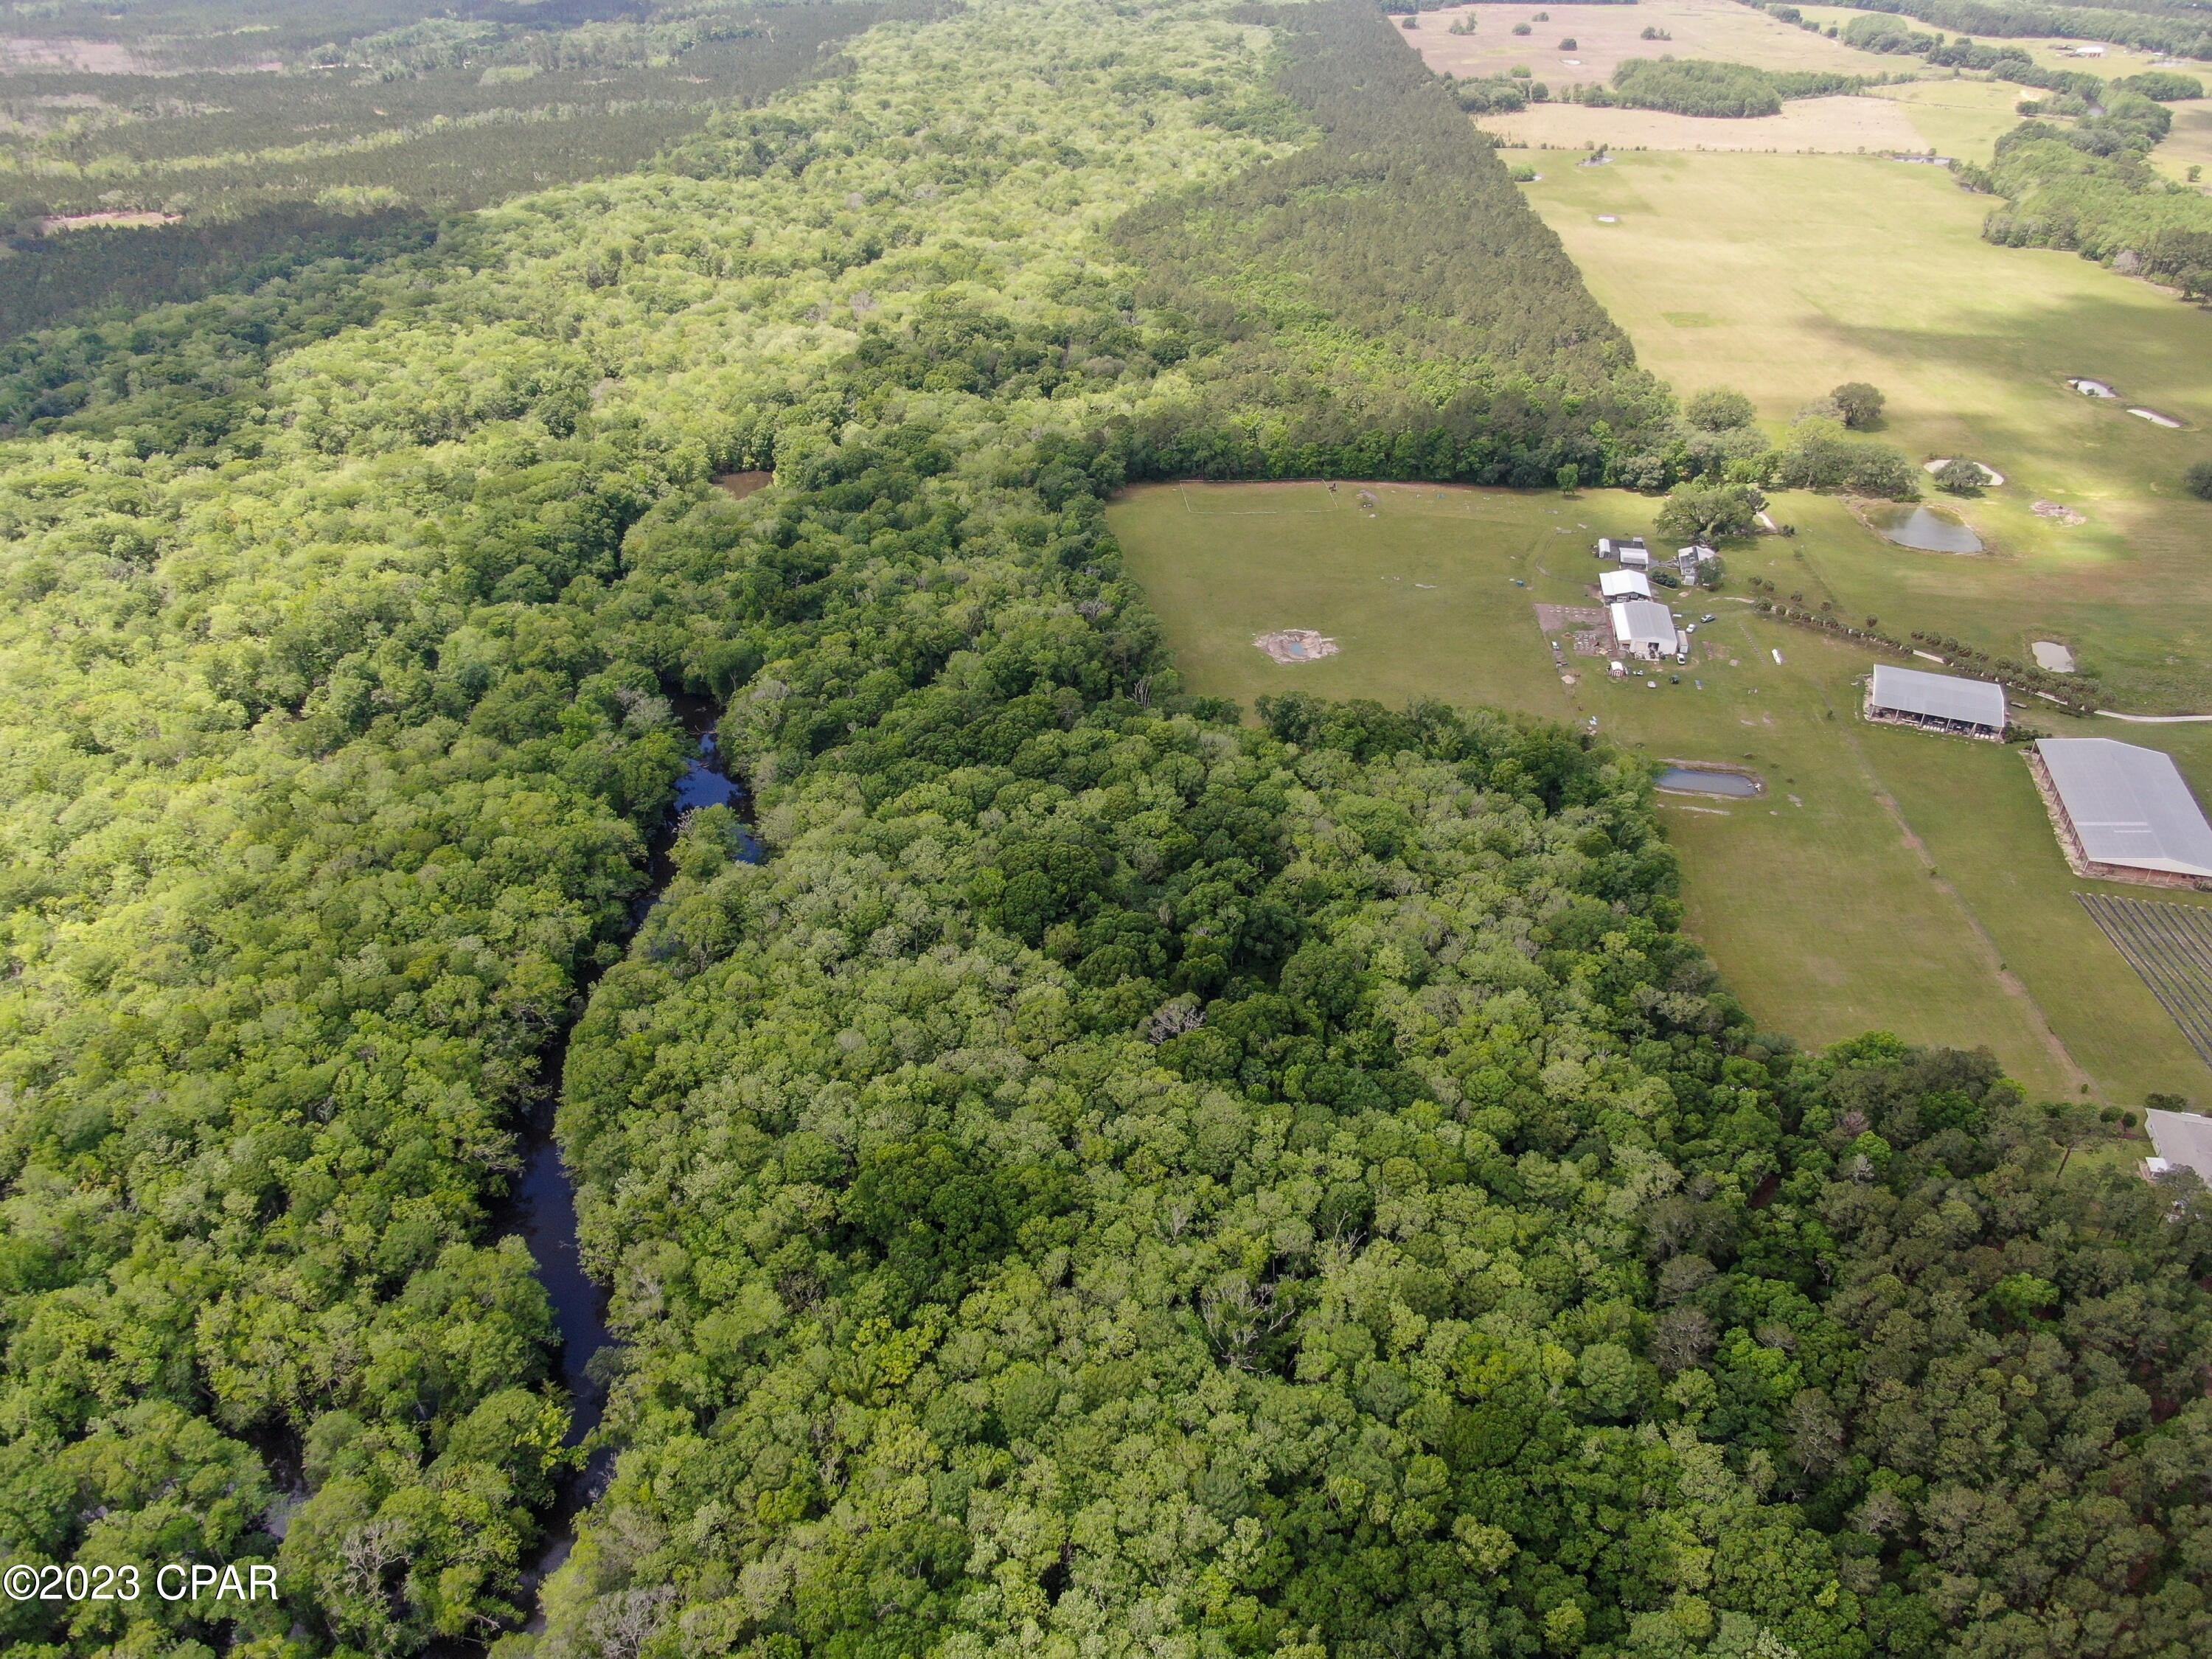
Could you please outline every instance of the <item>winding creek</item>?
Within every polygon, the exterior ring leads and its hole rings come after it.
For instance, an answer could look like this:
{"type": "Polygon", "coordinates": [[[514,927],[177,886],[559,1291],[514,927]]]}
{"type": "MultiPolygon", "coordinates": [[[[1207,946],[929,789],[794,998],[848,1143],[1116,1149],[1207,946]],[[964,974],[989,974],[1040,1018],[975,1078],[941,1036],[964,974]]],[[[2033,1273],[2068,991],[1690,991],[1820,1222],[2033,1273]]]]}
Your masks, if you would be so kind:
{"type": "MultiPolygon", "coordinates": [[[[572,1401],[572,1421],[565,1446],[579,1446],[603,1421],[607,1389],[591,1362],[617,1342],[607,1324],[606,1293],[586,1272],[580,1252],[574,1191],[553,1132],[568,1043],[565,1032],[543,1056],[541,1075],[555,1085],[544,1090],[522,1129],[521,1171],[507,1200],[494,1212],[494,1237],[520,1236],[550,1302],[561,1341],[559,1372],[572,1401]]],[[[633,935],[660,898],[672,873],[670,853],[686,814],[703,807],[730,805],[750,822],[750,799],[723,769],[714,732],[720,708],[708,698],[678,696],[671,705],[697,750],[678,784],[671,810],[651,844],[651,883],[632,905],[628,932],[633,935]]],[[[547,1541],[526,1577],[525,1593],[533,1602],[541,1583],[564,1562],[574,1545],[575,1517],[602,1492],[612,1468],[613,1450],[603,1447],[560,1483],[553,1508],[546,1517],[547,1541]]],[[[742,856],[757,861],[762,849],[748,837],[742,856]]],[[[543,1611],[535,1613],[527,1629],[543,1630],[543,1611]]]]}

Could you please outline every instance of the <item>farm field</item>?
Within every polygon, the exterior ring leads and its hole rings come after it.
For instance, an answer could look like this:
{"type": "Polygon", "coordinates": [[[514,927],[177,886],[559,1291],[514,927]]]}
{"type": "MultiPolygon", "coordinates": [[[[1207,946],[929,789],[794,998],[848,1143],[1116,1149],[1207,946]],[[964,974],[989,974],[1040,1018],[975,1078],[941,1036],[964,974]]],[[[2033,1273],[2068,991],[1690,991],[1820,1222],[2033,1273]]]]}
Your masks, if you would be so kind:
{"type": "Polygon", "coordinates": [[[1736,62],[1771,70],[1823,70],[1867,75],[1908,70],[1914,63],[1859,52],[1728,0],[1645,0],[1633,6],[1564,5],[1545,23],[1532,21],[1546,7],[1483,4],[1420,14],[1418,28],[1406,33],[1431,69],[1465,78],[1505,75],[1516,64],[1530,66],[1535,78],[1553,84],[1608,82],[1622,59],[1672,55],[1736,62]],[[1463,17],[1474,20],[1475,33],[1454,36],[1449,29],[1463,17]],[[1647,27],[1667,32],[1673,39],[1656,41],[1640,38],[1647,27]],[[1531,22],[1531,34],[1517,37],[1510,31],[1520,21],[1531,22]],[[1571,52],[1559,46],[1568,37],[1577,42],[1571,52]]]}
{"type": "MultiPolygon", "coordinates": [[[[2201,179],[2212,179],[2212,99],[2172,106],[2175,119],[2170,135],[2150,153],[2152,165],[2175,180],[2185,180],[2189,166],[2202,167],[2201,179]]],[[[2207,75],[2212,75],[2212,64],[2204,66],[2207,75]]],[[[2212,190],[2212,185],[2200,184],[2200,187],[2212,190]]]]}
{"type": "Polygon", "coordinates": [[[1553,103],[1534,105],[1517,113],[1485,118],[1480,125],[1505,145],[1576,150],[1599,143],[1616,151],[1637,149],[1738,151],[1820,154],[1919,150],[1930,146],[1915,110],[1897,101],[1863,96],[1838,96],[1788,101],[1778,114],[1748,119],[1710,118],[1658,111],[1553,103]]]}
{"type": "MultiPolygon", "coordinates": [[[[1243,702],[1293,687],[1333,696],[1488,702],[1598,729],[1657,758],[1731,762],[1760,770],[1769,793],[1749,803],[1665,796],[1662,814],[1685,862],[1687,922],[1761,1021],[1816,1044],[1877,1027],[1917,1041],[1989,1044],[2021,1080],[2046,1093],[2075,1093],[2086,1079],[2101,1097],[2135,1103],[2148,1091],[2212,1095],[2212,1075],[2070,894],[2078,884],[2067,872],[2016,750],[1868,726],[1855,716],[1867,655],[1712,595],[1693,602],[1716,612],[1691,668],[1608,683],[1601,660],[1569,658],[1578,683],[1563,685],[1535,619],[1534,604],[1586,605],[1596,568],[1587,544],[1600,530],[1649,530],[1651,502],[1619,491],[1575,496],[1373,484],[1374,513],[1361,508],[1357,485],[1297,484],[1143,487],[1109,508],[1111,524],[1164,622],[1190,689],[1243,702]],[[1285,666],[1253,647],[1257,633],[1308,627],[1339,641],[1336,656],[1285,666]]],[[[2171,749],[2198,788],[2212,795],[2212,741],[2186,726],[2132,728],[2124,736],[2171,749]]],[[[1788,577],[1797,561],[1769,538],[1731,567],[1788,577]]],[[[1800,517],[1808,498],[1785,497],[1777,511],[1800,517]]],[[[1816,545],[1837,532],[1815,528],[1796,540],[1816,545]]]]}
{"type": "Polygon", "coordinates": [[[1820,532],[1795,547],[1841,607],[2012,653],[2027,638],[2064,638],[2102,672],[2120,707],[2155,713],[2212,709],[2212,572],[2202,553],[2212,536],[2212,507],[2181,492],[2180,474],[2212,447],[2212,315],[2063,252],[1997,248],[1978,235],[1988,201],[1960,191],[1944,171],[1869,157],[1620,154],[1609,167],[1551,168],[1525,190],[1648,365],[1686,394],[1711,385],[1746,392],[1777,434],[1802,404],[1845,378],[1871,381],[1889,396],[1883,438],[1917,457],[1971,455],[2004,473],[2008,482],[1962,507],[1994,555],[1968,557],[1909,552],[1865,532],[1837,501],[1809,498],[1791,511],[1820,532]],[[2066,377],[2087,374],[2110,381],[2122,398],[2093,401],[2066,388],[2066,377]],[[2168,411],[2185,429],[2166,430],[2127,415],[2128,404],[2168,411]],[[2069,526],[2035,514],[2038,501],[2071,507],[2087,521],[2069,526]]]}

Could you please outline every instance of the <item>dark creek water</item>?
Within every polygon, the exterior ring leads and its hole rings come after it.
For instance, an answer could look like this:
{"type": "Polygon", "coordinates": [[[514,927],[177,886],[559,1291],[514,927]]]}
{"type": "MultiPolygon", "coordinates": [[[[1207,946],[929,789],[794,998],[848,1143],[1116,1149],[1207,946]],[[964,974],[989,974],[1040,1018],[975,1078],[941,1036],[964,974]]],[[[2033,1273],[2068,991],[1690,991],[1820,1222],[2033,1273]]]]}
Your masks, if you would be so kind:
{"type": "MultiPolygon", "coordinates": [[[[573,1419],[566,1445],[578,1446],[603,1420],[607,1387],[592,1361],[616,1344],[606,1323],[605,1292],[586,1272],[580,1254],[574,1190],[554,1138],[554,1120],[566,1051],[565,1035],[542,1059],[541,1075],[546,1085],[523,1130],[522,1170],[510,1197],[494,1217],[494,1234],[523,1237],[550,1302],[561,1340],[560,1375],[573,1400],[573,1419]]],[[[678,697],[671,703],[698,750],[678,784],[672,811],[652,843],[651,884],[631,907],[631,930],[642,923],[673,874],[669,857],[684,815],[706,806],[732,805],[745,817],[750,805],[744,790],[722,770],[714,727],[720,709],[708,698],[678,697]]],[[[548,1543],[529,1573],[525,1592],[534,1596],[538,1586],[566,1559],[574,1544],[574,1519],[603,1490],[612,1467],[612,1452],[604,1448],[562,1482],[552,1512],[547,1517],[548,1543]]],[[[748,835],[741,856],[757,860],[761,850],[748,835]]],[[[529,1628],[541,1628],[542,1615],[529,1628]]]]}
{"type": "Polygon", "coordinates": [[[1740,774],[1671,766],[1657,775],[1656,787],[1671,792],[1703,793],[1735,797],[1750,797],[1759,793],[1760,785],[1755,778],[1740,774]]]}

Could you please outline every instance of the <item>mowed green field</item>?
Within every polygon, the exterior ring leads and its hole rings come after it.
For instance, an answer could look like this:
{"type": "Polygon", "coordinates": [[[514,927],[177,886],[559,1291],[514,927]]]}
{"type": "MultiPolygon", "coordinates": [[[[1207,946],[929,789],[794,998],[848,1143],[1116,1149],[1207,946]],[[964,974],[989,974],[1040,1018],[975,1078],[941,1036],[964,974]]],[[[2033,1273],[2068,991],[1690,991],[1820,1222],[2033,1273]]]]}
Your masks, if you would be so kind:
{"type": "Polygon", "coordinates": [[[2179,482],[2190,463],[2212,456],[2212,314],[2066,252],[1999,248],[1978,234],[1992,199],[1963,192],[1944,170],[1871,157],[1651,153],[1619,155],[1609,167],[1555,168],[1525,190],[1648,365],[1685,393],[1720,384],[1747,392],[1777,434],[1801,404],[1844,379],[1870,380],[1889,396],[1886,438],[1917,459],[1966,454],[2006,474],[2007,483],[1964,508],[1996,556],[1977,558],[1910,553],[1849,527],[1840,504],[1817,502],[1793,511],[1839,533],[1818,538],[1814,573],[1844,607],[2017,656],[2032,638],[2059,638],[2100,669],[2119,706],[2143,712],[2212,711],[2212,505],[2186,495],[2179,482]],[[2097,377],[2118,389],[2119,400],[2091,400],[2065,387],[2070,376],[2097,377]],[[2033,512],[2038,501],[2072,507],[2087,521],[2067,527],[2033,512]],[[2167,430],[2125,412],[2132,404],[2185,422],[2167,430]]]}
{"type": "MultiPolygon", "coordinates": [[[[1727,761],[1758,769],[1770,789],[1749,802],[1663,796],[1662,815],[1685,861],[1687,924],[1761,1023],[1814,1045],[1876,1028],[1916,1041],[1990,1046],[2032,1090],[2136,1104],[2154,1090],[2212,1099],[2212,1075],[2080,907],[2063,864],[2016,750],[1870,726],[1856,714],[1869,656],[1711,595],[1677,603],[1691,617],[1711,611],[1693,665],[1612,683],[1601,659],[1568,656],[1577,684],[1563,684],[1534,605],[1593,604],[1595,536],[1650,531],[1653,501],[1620,492],[1552,495],[1376,484],[1372,512],[1359,505],[1357,485],[1150,486],[1128,492],[1109,510],[1113,528],[1161,617],[1190,689],[1253,705],[1260,696],[1295,689],[1400,703],[1418,696],[1494,704],[1583,725],[1657,758],[1727,761]],[[1310,627],[1338,641],[1338,655],[1279,665],[1252,643],[1257,634],[1310,627]]],[[[2212,786],[2212,735],[2201,727],[2123,728],[2100,720],[2101,732],[2172,748],[2201,792],[2212,786]]],[[[1819,531],[1788,541],[1765,538],[1733,556],[1734,590],[1755,569],[1787,586],[1819,531]]],[[[1817,502],[1793,495],[1777,510],[1804,517],[1817,502]]]]}

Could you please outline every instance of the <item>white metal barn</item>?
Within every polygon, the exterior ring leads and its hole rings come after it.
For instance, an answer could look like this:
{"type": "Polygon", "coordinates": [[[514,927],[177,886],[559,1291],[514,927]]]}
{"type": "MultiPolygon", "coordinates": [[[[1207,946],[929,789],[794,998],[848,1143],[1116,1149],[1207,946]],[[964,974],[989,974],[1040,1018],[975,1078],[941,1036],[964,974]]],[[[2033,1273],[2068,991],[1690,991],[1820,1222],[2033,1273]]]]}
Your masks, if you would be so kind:
{"type": "Polygon", "coordinates": [[[1668,607],[1649,599],[1629,599],[1607,607],[1618,649],[1625,658],[1656,663],[1674,655],[1678,648],[1678,637],[1668,607]]]}
{"type": "Polygon", "coordinates": [[[1877,665],[1874,671],[1863,711],[1868,720],[1920,726],[1929,729],[2001,740],[2007,724],[2005,696],[2002,685],[1887,665],[1877,665]]]}
{"type": "Polygon", "coordinates": [[[2034,765],[2063,845],[2078,873],[2191,887],[2212,878],[2212,830],[2171,757],[2157,750],[2103,738],[2042,738],[2035,745],[2034,765]]]}
{"type": "Polygon", "coordinates": [[[1602,572],[1599,583],[1601,597],[1608,604],[1632,599],[1652,599],[1652,589],[1649,579],[1642,573],[1632,570],[1602,572]]]}
{"type": "Polygon", "coordinates": [[[2154,1177],[2178,1168],[2191,1168],[2209,1185],[2212,1185],[2212,1119],[2189,1114],[2151,1109],[2144,1115],[2157,1156],[2144,1161],[2146,1175],[2154,1177]]]}

